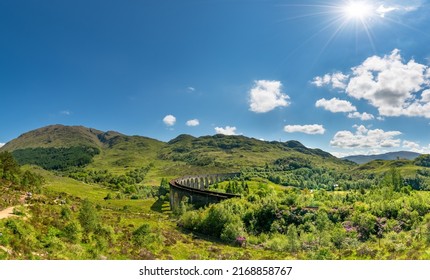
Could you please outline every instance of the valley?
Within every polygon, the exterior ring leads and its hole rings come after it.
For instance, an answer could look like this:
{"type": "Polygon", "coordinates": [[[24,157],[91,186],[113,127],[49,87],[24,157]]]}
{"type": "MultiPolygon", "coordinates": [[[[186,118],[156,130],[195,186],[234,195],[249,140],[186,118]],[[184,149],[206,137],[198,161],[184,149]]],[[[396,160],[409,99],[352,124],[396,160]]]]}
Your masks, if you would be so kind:
{"type": "Polygon", "coordinates": [[[181,135],[167,143],[141,136],[127,136],[117,132],[104,132],[91,128],[54,125],[28,132],[0,148],[0,211],[13,210],[13,215],[0,219],[0,247],[0,259],[428,259],[430,239],[430,158],[426,154],[413,159],[376,160],[361,164],[337,158],[322,150],[307,148],[297,141],[269,142],[241,136],[218,135],[199,137],[181,135]],[[235,194],[239,197],[201,208],[196,208],[184,198],[174,212],[170,207],[168,181],[186,175],[226,173],[238,172],[241,176],[210,185],[210,190],[235,194]],[[238,237],[246,239],[246,246],[238,242],[238,237]],[[20,198],[31,193],[24,202],[20,198]]]}

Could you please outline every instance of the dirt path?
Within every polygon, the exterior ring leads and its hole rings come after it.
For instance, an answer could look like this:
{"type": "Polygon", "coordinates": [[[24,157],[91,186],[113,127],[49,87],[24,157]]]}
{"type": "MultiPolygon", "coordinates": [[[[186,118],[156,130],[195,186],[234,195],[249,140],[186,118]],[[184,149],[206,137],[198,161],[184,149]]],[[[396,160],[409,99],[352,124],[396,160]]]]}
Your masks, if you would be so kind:
{"type": "Polygon", "coordinates": [[[9,207],[0,211],[0,219],[3,219],[14,216],[17,216],[13,214],[13,211],[16,206],[11,206],[13,207],[9,207]]]}

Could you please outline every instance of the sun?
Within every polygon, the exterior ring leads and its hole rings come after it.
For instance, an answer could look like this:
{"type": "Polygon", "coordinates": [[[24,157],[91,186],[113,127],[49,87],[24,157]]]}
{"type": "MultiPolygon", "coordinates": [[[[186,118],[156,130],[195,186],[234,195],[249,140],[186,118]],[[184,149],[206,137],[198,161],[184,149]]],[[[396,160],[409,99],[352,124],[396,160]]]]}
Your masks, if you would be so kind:
{"type": "Polygon", "coordinates": [[[373,9],[371,5],[363,1],[352,1],[344,5],[342,11],[343,13],[346,18],[351,19],[361,20],[362,21],[369,17],[371,17],[373,13],[373,9]]]}

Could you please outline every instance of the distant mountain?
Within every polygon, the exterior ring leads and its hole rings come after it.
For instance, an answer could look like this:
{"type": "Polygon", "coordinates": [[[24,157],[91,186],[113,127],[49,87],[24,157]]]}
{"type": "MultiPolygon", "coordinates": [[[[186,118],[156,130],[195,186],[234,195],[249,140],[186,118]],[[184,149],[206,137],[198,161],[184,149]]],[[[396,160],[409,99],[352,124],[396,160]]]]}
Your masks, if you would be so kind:
{"type": "Polygon", "coordinates": [[[343,159],[347,160],[352,161],[358,164],[362,164],[367,163],[374,160],[388,160],[405,159],[412,160],[421,155],[418,153],[406,151],[400,151],[398,152],[391,152],[382,154],[374,155],[357,155],[344,157],[343,159]]]}

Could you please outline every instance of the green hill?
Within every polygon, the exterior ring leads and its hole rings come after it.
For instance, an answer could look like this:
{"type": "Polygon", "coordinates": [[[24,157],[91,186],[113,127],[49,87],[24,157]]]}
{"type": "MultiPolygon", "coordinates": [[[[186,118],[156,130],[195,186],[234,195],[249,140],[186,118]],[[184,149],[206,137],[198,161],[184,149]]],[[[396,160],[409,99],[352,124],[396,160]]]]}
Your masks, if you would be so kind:
{"type": "Polygon", "coordinates": [[[363,179],[381,176],[392,168],[398,168],[405,177],[414,177],[423,170],[423,165],[410,160],[374,161],[360,165],[347,160],[339,159],[322,150],[308,148],[296,140],[284,142],[273,141],[269,142],[243,136],[234,136],[218,135],[197,137],[183,134],[167,142],[141,136],[129,136],[113,131],[104,132],[96,129],[77,126],[51,125],[25,133],[3,146],[0,151],[10,151],[21,165],[26,164],[38,165],[48,170],[64,170],[77,167],[96,172],[103,171],[116,177],[138,169],[145,170],[145,177],[142,183],[156,185],[163,178],[172,178],[189,174],[202,174],[240,171],[244,169],[261,172],[271,171],[265,176],[279,182],[290,182],[294,185],[302,185],[302,181],[314,175],[316,181],[326,176],[333,178],[325,182],[336,182],[342,178],[363,179]],[[312,174],[304,175],[302,168],[313,170],[312,174]],[[286,175],[285,172],[290,172],[294,175],[286,175]]]}
{"type": "Polygon", "coordinates": [[[343,166],[348,164],[347,162],[340,160],[328,153],[317,149],[309,149],[297,141],[279,142],[268,142],[242,136],[229,136],[223,135],[205,136],[197,138],[187,135],[181,135],[170,141],[167,146],[162,149],[160,153],[160,158],[175,161],[181,161],[196,166],[210,166],[232,170],[238,170],[242,167],[258,166],[262,166],[275,163],[278,159],[288,157],[296,158],[299,157],[305,158],[316,164],[324,162],[330,165],[343,166]]]}
{"type": "Polygon", "coordinates": [[[113,131],[104,132],[96,129],[79,126],[52,125],[34,130],[23,134],[0,149],[12,152],[20,164],[36,164],[48,169],[65,169],[72,166],[85,166],[90,170],[107,170],[115,174],[123,174],[130,170],[147,166],[151,166],[146,179],[153,183],[164,177],[172,177],[190,174],[226,172],[238,171],[244,167],[257,167],[295,161],[308,162],[313,166],[324,165],[330,168],[345,169],[353,163],[341,160],[322,150],[307,148],[298,141],[278,142],[269,142],[243,136],[232,136],[220,135],[197,137],[186,135],[180,135],[167,143],[146,137],[140,136],[129,136],[113,131]]]}
{"type": "Polygon", "coordinates": [[[35,148],[57,148],[62,147],[85,146],[100,148],[103,145],[99,138],[104,133],[98,130],[81,126],[51,125],[24,133],[17,138],[7,143],[0,149],[8,151],[13,151],[18,149],[35,148]]]}

